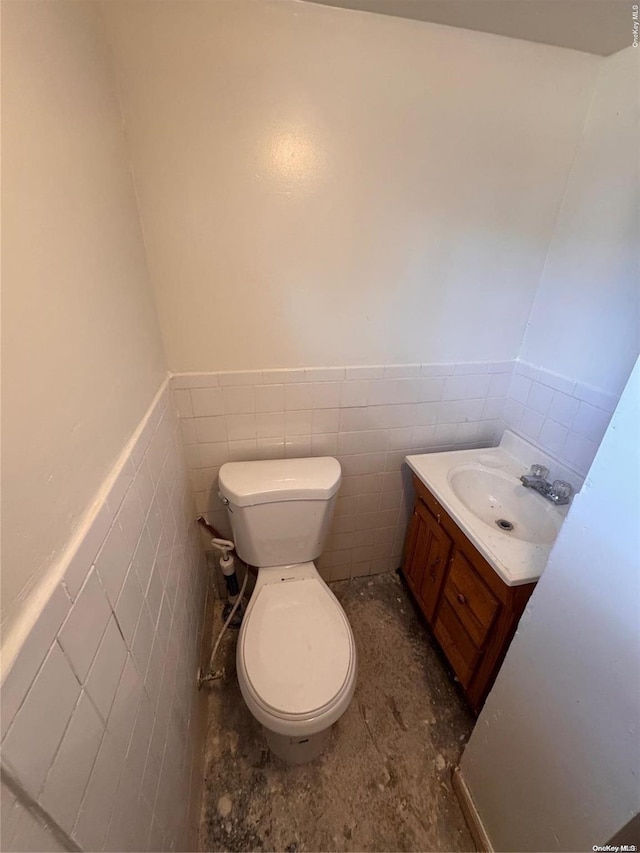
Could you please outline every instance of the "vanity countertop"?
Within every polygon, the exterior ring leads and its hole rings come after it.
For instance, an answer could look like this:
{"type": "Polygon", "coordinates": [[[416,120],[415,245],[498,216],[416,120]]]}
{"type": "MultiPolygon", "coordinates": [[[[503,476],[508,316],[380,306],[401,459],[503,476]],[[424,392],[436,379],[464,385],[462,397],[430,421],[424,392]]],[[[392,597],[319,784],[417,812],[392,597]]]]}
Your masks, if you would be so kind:
{"type": "MultiPolygon", "coordinates": [[[[537,581],[543,571],[569,506],[557,506],[530,489],[526,489],[519,480],[533,462],[547,464],[550,460],[536,448],[509,431],[505,431],[500,447],[410,455],[405,458],[407,463],[507,585],[516,586],[537,581]],[[498,521],[513,524],[513,529],[505,531],[498,526],[498,521]]],[[[556,476],[569,479],[577,489],[579,485],[573,472],[558,469],[556,476]]]]}

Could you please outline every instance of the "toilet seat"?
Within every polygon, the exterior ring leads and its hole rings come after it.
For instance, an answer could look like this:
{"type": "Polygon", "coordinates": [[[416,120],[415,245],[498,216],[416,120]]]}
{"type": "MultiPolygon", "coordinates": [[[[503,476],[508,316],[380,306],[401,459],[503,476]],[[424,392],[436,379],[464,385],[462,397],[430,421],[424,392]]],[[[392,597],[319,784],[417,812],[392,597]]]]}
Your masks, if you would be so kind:
{"type": "Polygon", "coordinates": [[[308,569],[314,564],[287,567],[288,571],[272,574],[268,581],[257,585],[244,618],[237,646],[237,662],[239,682],[244,699],[254,716],[270,730],[293,737],[309,735],[327,728],[344,713],[353,695],[357,665],[356,649],[351,629],[342,607],[314,568],[311,574],[308,569]]]}

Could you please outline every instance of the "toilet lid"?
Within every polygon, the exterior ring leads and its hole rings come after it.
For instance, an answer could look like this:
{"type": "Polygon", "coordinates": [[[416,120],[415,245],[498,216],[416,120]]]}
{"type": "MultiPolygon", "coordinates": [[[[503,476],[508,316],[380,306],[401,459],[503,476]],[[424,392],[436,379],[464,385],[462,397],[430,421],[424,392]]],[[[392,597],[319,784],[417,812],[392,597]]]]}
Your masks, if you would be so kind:
{"type": "Polygon", "coordinates": [[[244,635],[242,651],[246,673],[252,688],[261,701],[277,713],[292,714],[309,714],[327,705],[340,693],[349,673],[352,655],[351,630],[343,610],[323,584],[314,578],[265,585],[259,592],[258,597],[249,614],[244,635]]]}

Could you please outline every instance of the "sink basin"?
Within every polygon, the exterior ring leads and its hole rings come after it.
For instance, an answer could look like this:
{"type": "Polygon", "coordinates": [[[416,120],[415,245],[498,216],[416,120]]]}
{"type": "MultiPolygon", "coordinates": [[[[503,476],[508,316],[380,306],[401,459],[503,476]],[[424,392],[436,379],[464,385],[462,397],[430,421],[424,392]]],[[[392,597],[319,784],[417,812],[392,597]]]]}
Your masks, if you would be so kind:
{"type": "Polygon", "coordinates": [[[558,462],[509,430],[505,430],[499,446],[408,455],[406,461],[408,466],[465,534],[507,586],[517,586],[537,581],[544,571],[550,552],[569,509],[568,505],[557,506],[532,490],[524,487],[519,478],[533,464],[542,464],[553,470],[553,479],[563,479],[576,484],[574,475],[558,462]]]}
{"type": "Polygon", "coordinates": [[[538,494],[524,487],[518,479],[502,472],[488,469],[476,464],[455,466],[449,471],[448,482],[454,494],[469,511],[495,531],[500,530],[506,536],[541,545],[552,545],[559,530],[561,521],[553,505],[548,503],[538,494]]]}

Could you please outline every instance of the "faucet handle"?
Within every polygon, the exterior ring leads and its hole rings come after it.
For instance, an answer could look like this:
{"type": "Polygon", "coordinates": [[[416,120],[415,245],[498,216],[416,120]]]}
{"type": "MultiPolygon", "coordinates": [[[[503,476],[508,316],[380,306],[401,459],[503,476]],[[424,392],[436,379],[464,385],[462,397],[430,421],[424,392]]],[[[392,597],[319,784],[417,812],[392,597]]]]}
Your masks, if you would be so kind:
{"type": "Polygon", "coordinates": [[[552,485],[552,494],[563,502],[568,502],[573,494],[573,488],[571,484],[565,481],[559,480],[555,480],[552,485]]]}
{"type": "Polygon", "coordinates": [[[549,474],[549,469],[541,464],[532,464],[530,467],[529,474],[530,476],[542,479],[546,479],[549,474]]]}

